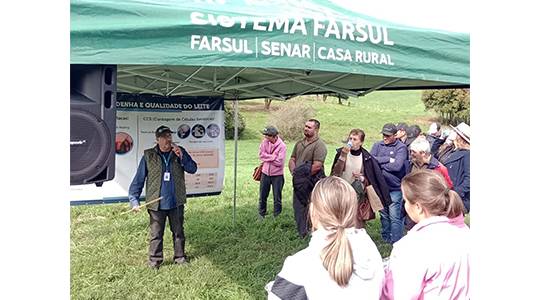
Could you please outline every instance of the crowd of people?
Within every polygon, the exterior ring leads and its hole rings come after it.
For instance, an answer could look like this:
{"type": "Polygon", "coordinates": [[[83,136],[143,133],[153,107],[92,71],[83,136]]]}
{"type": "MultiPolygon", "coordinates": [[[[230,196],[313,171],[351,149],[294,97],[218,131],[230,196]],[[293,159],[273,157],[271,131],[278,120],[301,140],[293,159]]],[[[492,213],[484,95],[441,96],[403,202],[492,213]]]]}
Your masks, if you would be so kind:
{"type": "MultiPolygon", "coordinates": [[[[469,299],[469,229],[463,218],[470,210],[470,125],[463,123],[444,131],[439,123],[433,123],[425,135],[417,125],[387,123],[381,128],[382,140],[375,143],[370,152],[363,148],[365,133],[362,129],[351,129],[345,146],[337,148],[329,177],[325,176],[324,167],[327,152],[325,143],[319,138],[320,122],[312,118],[305,123],[304,138],[295,144],[288,164],[293,186],[293,207],[299,238],[311,237],[309,246],[286,259],[282,269],[273,281],[266,286],[269,299],[350,299],[354,298],[377,299],[469,299]],[[366,206],[374,211],[379,210],[382,241],[392,245],[391,255],[383,260],[371,238],[364,229],[365,222],[371,218],[363,212],[366,206]]],[[[275,126],[268,126],[262,133],[265,137],[259,149],[259,156],[263,163],[263,179],[260,184],[259,212],[261,220],[265,218],[267,199],[271,184],[274,195],[274,217],[281,213],[281,196],[286,148],[275,126]]]]}
{"type": "MultiPolygon", "coordinates": [[[[382,140],[375,143],[370,152],[364,148],[365,132],[360,129],[351,129],[343,147],[336,150],[329,176],[326,177],[324,166],[328,148],[319,136],[320,122],[311,118],[304,125],[304,138],[295,143],[287,165],[292,176],[294,214],[298,236],[302,238],[310,237],[309,246],[286,259],[282,269],[273,281],[266,285],[269,299],[350,299],[354,298],[377,299],[469,299],[469,228],[464,222],[464,215],[470,211],[470,126],[462,122],[450,131],[443,131],[437,122],[431,125],[426,135],[417,125],[387,123],[381,128],[382,140]],[[391,255],[383,260],[375,244],[364,228],[367,221],[375,218],[376,210],[380,216],[382,240],[392,245],[391,255]]],[[[160,126],[155,131],[156,145],[144,151],[134,178],[129,188],[129,200],[134,211],[141,211],[139,199],[145,184],[150,227],[148,266],[158,269],[163,262],[163,237],[166,219],[168,219],[173,238],[175,264],[185,264],[184,207],[186,201],[185,172],[193,174],[197,171],[197,165],[186,150],[172,142],[172,132],[168,126],[160,126]]],[[[267,214],[267,199],[271,189],[273,194],[273,216],[278,217],[282,210],[282,191],[284,183],[284,170],[287,148],[276,127],[268,126],[262,132],[264,137],[259,148],[259,157],[262,162],[259,199],[259,219],[264,220],[267,214]]]]}

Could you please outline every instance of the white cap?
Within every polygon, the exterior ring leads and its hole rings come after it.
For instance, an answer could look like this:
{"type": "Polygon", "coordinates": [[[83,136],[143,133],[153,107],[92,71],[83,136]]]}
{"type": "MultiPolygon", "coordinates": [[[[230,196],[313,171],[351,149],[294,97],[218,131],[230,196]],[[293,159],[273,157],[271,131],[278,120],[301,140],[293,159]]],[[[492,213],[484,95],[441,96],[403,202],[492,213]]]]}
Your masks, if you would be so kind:
{"type": "Polygon", "coordinates": [[[430,135],[434,134],[438,131],[437,128],[437,124],[435,123],[431,123],[431,124],[428,130],[428,134],[430,134],[430,135]]]}

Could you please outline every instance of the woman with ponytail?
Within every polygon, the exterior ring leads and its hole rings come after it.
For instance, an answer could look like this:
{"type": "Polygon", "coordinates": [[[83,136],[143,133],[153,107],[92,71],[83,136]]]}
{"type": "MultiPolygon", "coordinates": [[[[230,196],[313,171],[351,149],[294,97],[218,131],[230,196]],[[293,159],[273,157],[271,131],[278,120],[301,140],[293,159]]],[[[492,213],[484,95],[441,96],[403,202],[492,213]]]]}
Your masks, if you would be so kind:
{"type": "Polygon", "coordinates": [[[364,229],[357,229],[357,210],[358,204],[356,192],[348,182],[338,177],[331,176],[317,182],[312,192],[309,213],[313,231],[309,246],[286,259],[282,269],[273,281],[266,285],[269,299],[379,299],[384,279],[384,272],[381,257],[376,246],[364,229]]]}
{"type": "Polygon", "coordinates": [[[454,191],[448,188],[444,178],[438,173],[432,170],[420,170],[404,177],[401,184],[406,211],[410,218],[417,223],[401,240],[395,243],[386,268],[385,283],[381,299],[469,299],[470,265],[470,238],[468,226],[464,224],[464,205],[459,195],[454,191]]]}

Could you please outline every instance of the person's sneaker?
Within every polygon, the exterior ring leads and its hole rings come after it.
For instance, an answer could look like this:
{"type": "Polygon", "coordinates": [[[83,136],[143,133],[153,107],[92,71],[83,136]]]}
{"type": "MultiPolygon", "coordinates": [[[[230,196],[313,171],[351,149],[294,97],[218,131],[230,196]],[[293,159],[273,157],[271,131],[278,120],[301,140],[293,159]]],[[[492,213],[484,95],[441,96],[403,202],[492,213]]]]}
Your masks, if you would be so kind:
{"type": "Polygon", "coordinates": [[[178,258],[174,260],[174,263],[180,265],[182,265],[188,263],[187,258],[188,257],[184,256],[179,258],[178,258]]]}

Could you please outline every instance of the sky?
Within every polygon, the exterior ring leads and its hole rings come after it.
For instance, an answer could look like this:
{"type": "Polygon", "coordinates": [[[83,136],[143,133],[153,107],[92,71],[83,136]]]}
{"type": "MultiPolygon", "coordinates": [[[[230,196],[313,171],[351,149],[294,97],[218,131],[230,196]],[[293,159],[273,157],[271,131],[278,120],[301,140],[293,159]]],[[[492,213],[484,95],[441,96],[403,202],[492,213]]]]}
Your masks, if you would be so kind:
{"type": "Polygon", "coordinates": [[[467,2],[462,0],[450,1],[431,1],[421,0],[399,1],[378,0],[374,1],[356,0],[332,0],[330,1],[356,12],[376,17],[381,19],[415,27],[436,29],[457,32],[470,33],[470,17],[472,13],[467,2]]]}

